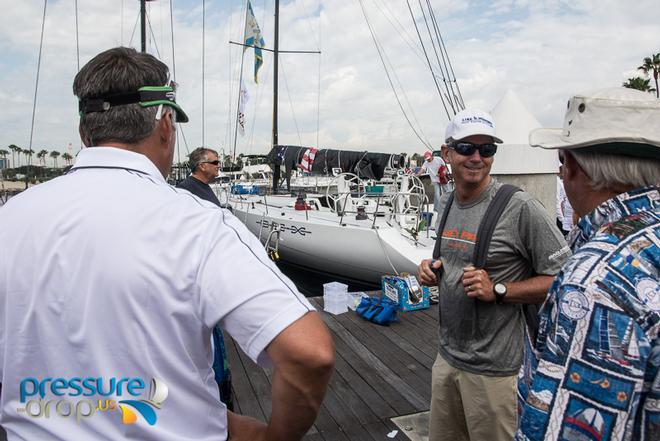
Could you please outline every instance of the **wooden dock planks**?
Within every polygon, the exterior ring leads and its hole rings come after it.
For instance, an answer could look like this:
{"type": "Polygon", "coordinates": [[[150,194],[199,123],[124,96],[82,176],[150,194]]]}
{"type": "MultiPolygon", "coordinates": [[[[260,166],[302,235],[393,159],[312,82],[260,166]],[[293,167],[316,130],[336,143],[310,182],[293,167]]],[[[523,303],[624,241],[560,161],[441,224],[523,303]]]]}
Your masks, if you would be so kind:
{"type": "MultiPolygon", "coordinates": [[[[322,408],[313,427],[305,437],[305,441],[363,441],[388,439],[386,435],[397,428],[389,418],[429,410],[431,368],[437,353],[437,305],[433,305],[429,310],[400,314],[401,321],[388,327],[374,324],[361,319],[352,310],[337,316],[323,312],[322,298],[310,298],[332,334],[337,348],[337,363],[322,408]]],[[[270,414],[270,382],[268,374],[256,365],[228,338],[228,347],[237,411],[263,420],[270,414]]],[[[406,436],[400,431],[393,440],[408,440],[406,436]]]]}

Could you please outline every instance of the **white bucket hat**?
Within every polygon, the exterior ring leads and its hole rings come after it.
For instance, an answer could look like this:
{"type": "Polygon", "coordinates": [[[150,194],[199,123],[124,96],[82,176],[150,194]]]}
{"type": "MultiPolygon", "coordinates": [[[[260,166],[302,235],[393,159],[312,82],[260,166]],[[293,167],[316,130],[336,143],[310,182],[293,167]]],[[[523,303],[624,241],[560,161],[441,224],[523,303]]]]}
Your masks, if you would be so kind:
{"type": "Polygon", "coordinates": [[[478,135],[486,135],[492,137],[495,144],[504,142],[496,136],[495,124],[491,115],[483,111],[475,109],[465,109],[454,116],[449,123],[446,129],[445,136],[445,142],[456,141],[461,140],[469,136],[478,135]]]}
{"type": "Polygon", "coordinates": [[[563,128],[545,128],[532,130],[529,136],[530,145],[547,149],[582,149],[592,147],[589,151],[635,156],[660,158],[660,100],[648,93],[632,89],[618,87],[598,90],[576,95],[569,100],[568,107],[564,120],[563,128]]]}

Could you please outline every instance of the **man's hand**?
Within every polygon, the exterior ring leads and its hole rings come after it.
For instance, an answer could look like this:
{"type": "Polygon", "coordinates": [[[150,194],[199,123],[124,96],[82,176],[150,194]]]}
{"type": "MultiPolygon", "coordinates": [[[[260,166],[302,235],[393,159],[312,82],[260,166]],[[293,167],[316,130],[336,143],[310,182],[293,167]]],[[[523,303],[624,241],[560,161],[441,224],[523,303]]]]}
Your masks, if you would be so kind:
{"type": "Polygon", "coordinates": [[[417,269],[417,278],[420,284],[427,286],[436,286],[438,282],[437,275],[443,263],[439,260],[429,259],[424,259],[420,264],[417,269]]]}
{"type": "Polygon", "coordinates": [[[495,302],[495,295],[493,289],[493,284],[487,272],[482,269],[477,269],[473,266],[470,266],[463,269],[463,275],[462,280],[464,287],[464,291],[466,295],[487,302],[495,302]]]}

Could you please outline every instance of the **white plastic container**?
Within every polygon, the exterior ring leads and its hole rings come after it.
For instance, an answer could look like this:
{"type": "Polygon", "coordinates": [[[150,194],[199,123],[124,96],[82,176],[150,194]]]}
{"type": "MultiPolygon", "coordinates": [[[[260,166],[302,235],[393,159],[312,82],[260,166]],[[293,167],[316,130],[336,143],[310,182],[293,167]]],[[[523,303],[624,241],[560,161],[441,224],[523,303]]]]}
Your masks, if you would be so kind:
{"type": "Polygon", "coordinates": [[[348,286],[338,282],[331,282],[323,285],[324,291],[323,297],[324,299],[324,311],[337,315],[342,313],[347,312],[347,292],[348,286]]]}

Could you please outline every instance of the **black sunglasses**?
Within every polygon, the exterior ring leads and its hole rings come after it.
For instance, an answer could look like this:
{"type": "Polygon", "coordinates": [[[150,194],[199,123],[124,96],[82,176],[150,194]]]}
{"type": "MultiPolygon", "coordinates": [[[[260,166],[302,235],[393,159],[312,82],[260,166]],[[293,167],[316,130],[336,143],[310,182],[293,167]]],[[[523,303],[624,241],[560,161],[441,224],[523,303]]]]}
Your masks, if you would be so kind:
{"type": "Polygon", "coordinates": [[[218,160],[215,160],[211,161],[202,161],[202,163],[208,163],[213,165],[217,165],[216,166],[220,164],[220,161],[218,160]]]}
{"type": "Polygon", "coordinates": [[[464,156],[471,156],[477,149],[483,158],[488,158],[494,156],[497,151],[497,145],[493,143],[481,144],[479,145],[468,142],[455,142],[448,145],[451,149],[464,156]]]}

